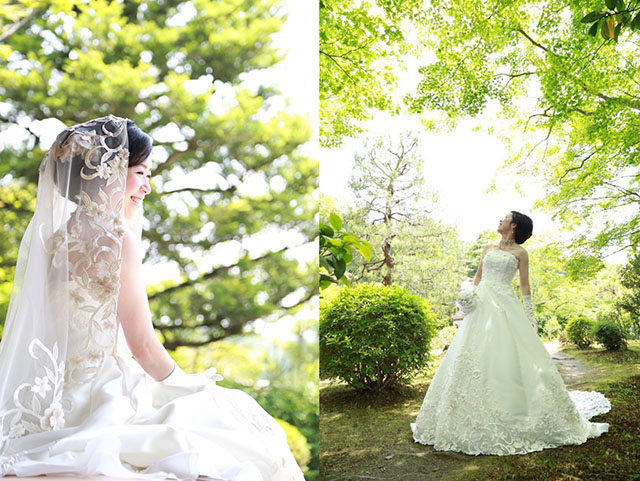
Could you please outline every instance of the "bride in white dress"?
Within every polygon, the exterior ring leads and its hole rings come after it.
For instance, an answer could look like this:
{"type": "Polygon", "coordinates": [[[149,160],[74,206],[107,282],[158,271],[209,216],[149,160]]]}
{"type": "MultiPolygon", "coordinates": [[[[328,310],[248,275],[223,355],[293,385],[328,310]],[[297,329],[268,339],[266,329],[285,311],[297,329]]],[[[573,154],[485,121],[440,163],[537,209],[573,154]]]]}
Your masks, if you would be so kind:
{"type": "Polygon", "coordinates": [[[609,411],[609,401],[601,393],[577,391],[568,392],[550,356],[537,335],[537,327],[532,308],[528,272],[529,261],[527,251],[520,245],[531,236],[533,224],[530,218],[513,210],[500,222],[498,231],[503,238],[498,245],[485,247],[474,281],[476,306],[468,313],[444,357],[429,387],[415,423],[411,424],[414,441],[433,446],[437,450],[457,451],[472,455],[487,454],[499,455],[522,454],[563,445],[580,444],[607,431],[609,424],[588,422],[591,417],[609,411]],[[518,271],[525,309],[521,305],[510,283],[518,271]]]}
{"type": "Polygon", "coordinates": [[[154,334],[141,271],[140,223],[142,202],[149,190],[151,140],[130,121],[111,115],[63,130],[41,164],[35,213],[21,242],[14,284],[0,350],[0,475],[35,476],[45,474],[101,475],[147,479],[205,479],[239,481],[300,481],[304,478],[288,447],[285,432],[247,393],[217,386],[215,370],[187,375],[177,366],[154,334]]]}

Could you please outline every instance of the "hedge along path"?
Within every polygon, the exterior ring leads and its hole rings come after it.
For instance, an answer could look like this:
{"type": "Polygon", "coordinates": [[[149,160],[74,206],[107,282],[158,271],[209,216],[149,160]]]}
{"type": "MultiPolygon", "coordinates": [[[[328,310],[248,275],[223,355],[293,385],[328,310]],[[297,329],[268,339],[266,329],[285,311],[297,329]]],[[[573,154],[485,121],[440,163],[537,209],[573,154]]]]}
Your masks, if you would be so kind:
{"type": "MultiPolygon", "coordinates": [[[[459,479],[473,471],[488,470],[496,463],[493,456],[470,456],[460,453],[435,450],[431,447],[413,443],[409,423],[414,421],[431,377],[424,379],[418,379],[414,385],[395,396],[365,400],[345,385],[334,385],[321,388],[321,481],[377,480],[430,481],[451,481],[459,479]]],[[[587,382],[595,371],[580,361],[566,354],[559,352],[560,342],[544,343],[568,388],[572,389],[587,382]]]]}

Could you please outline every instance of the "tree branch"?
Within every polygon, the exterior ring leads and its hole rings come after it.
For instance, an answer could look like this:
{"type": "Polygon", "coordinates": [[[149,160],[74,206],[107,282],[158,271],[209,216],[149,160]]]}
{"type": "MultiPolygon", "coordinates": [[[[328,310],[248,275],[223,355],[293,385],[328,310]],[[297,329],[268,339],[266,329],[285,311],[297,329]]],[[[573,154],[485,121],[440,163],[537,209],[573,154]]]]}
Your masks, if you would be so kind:
{"type": "MultiPolygon", "coordinates": [[[[148,296],[150,300],[193,285],[215,277],[226,272],[232,268],[237,266],[240,262],[227,266],[221,266],[214,269],[196,279],[190,279],[173,286],[172,286],[148,296]]],[[[306,244],[305,243],[293,246],[288,246],[276,251],[271,251],[261,256],[249,259],[241,258],[240,261],[244,260],[248,260],[252,262],[259,261],[279,254],[290,249],[296,248],[306,244]]]]}
{"type": "Polygon", "coordinates": [[[14,23],[8,28],[0,34],[0,42],[4,42],[6,38],[7,38],[18,30],[27,23],[33,19],[36,15],[40,13],[40,9],[35,8],[31,12],[31,13],[14,23]]]}
{"type": "Polygon", "coordinates": [[[565,170],[564,174],[560,177],[559,182],[561,185],[563,180],[571,171],[573,171],[578,170],[583,168],[586,162],[598,152],[598,149],[594,149],[589,155],[582,159],[580,165],[565,170]]]}
{"type": "Polygon", "coordinates": [[[548,48],[542,45],[534,40],[525,32],[521,29],[517,29],[517,32],[521,33],[524,37],[528,39],[532,44],[541,49],[547,52],[550,52],[548,48]]]}
{"type": "Polygon", "coordinates": [[[187,192],[213,193],[233,193],[237,190],[237,186],[231,186],[225,189],[218,188],[204,189],[192,187],[187,187],[168,191],[160,192],[159,195],[174,194],[174,193],[187,192]]]}

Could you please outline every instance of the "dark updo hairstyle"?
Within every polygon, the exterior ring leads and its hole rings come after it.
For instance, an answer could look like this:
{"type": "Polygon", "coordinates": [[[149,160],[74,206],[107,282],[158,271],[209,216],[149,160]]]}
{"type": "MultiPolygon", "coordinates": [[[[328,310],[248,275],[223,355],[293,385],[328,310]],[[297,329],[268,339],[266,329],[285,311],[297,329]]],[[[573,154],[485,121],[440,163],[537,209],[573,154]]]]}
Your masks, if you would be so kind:
{"type": "Polygon", "coordinates": [[[526,215],[516,211],[511,211],[512,216],[511,223],[512,225],[515,224],[515,242],[518,244],[522,244],[531,237],[533,228],[533,222],[531,218],[526,215]]]}
{"type": "Polygon", "coordinates": [[[129,158],[128,167],[133,167],[139,165],[150,155],[152,148],[152,140],[149,135],[141,131],[139,127],[131,120],[127,118],[127,130],[128,142],[129,158]]]}
{"type": "MultiPolygon", "coordinates": [[[[81,155],[74,155],[70,162],[54,161],[54,181],[61,195],[76,203],[79,203],[81,190],[86,192],[91,198],[104,183],[100,180],[87,182],[81,178],[81,170],[85,167],[84,160],[81,155]]],[[[115,135],[103,139],[109,148],[117,148],[125,141],[122,129],[122,124],[118,122],[116,117],[104,117],[66,129],[59,134],[52,149],[54,156],[61,155],[66,155],[65,148],[71,136],[85,132],[93,132],[101,134],[103,129],[115,135]]],[[[152,140],[150,136],[141,131],[132,120],[126,119],[126,146],[129,153],[127,167],[134,167],[141,164],[150,155],[152,148],[152,140]]],[[[103,155],[99,153],[98,158],[103,155]]]]}

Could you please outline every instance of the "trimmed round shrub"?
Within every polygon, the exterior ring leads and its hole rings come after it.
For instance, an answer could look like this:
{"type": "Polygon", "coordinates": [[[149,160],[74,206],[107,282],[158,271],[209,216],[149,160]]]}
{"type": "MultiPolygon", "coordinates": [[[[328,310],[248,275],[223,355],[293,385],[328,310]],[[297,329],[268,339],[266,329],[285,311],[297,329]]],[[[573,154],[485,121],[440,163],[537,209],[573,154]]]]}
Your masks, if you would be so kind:
{"type": "Polygon", "coordinates": [[[429,352],[430,342],[434,335],[436,319],[427,301],[400,288],[369,284],[363,284],[356,287],[342,289],[339,295],[322,309],[320,317],[320,377],[324,379],[340,379],[356,389],[366,391],[377,391],[410,381],[412,377],[425,368],[430,358],[429,352]]]}
{"type": "Polygon", "coordinates": [[[593,328],[592,334],[596,341],[604,346],[607,350],[614,351],[622,350],[626,347],[626,343],[623,332],[618,325],[610,321],[598,321],[593,328]]]}
{"type": "Polygon", "coordinates": [[[588,318],[582,317],[578,317],[570,320],[567,325],[565,330],[569,341],[575,344],[582,349],[589,347],[592,342],[591,333],[594,326],[594,321],[588,318]]]}

